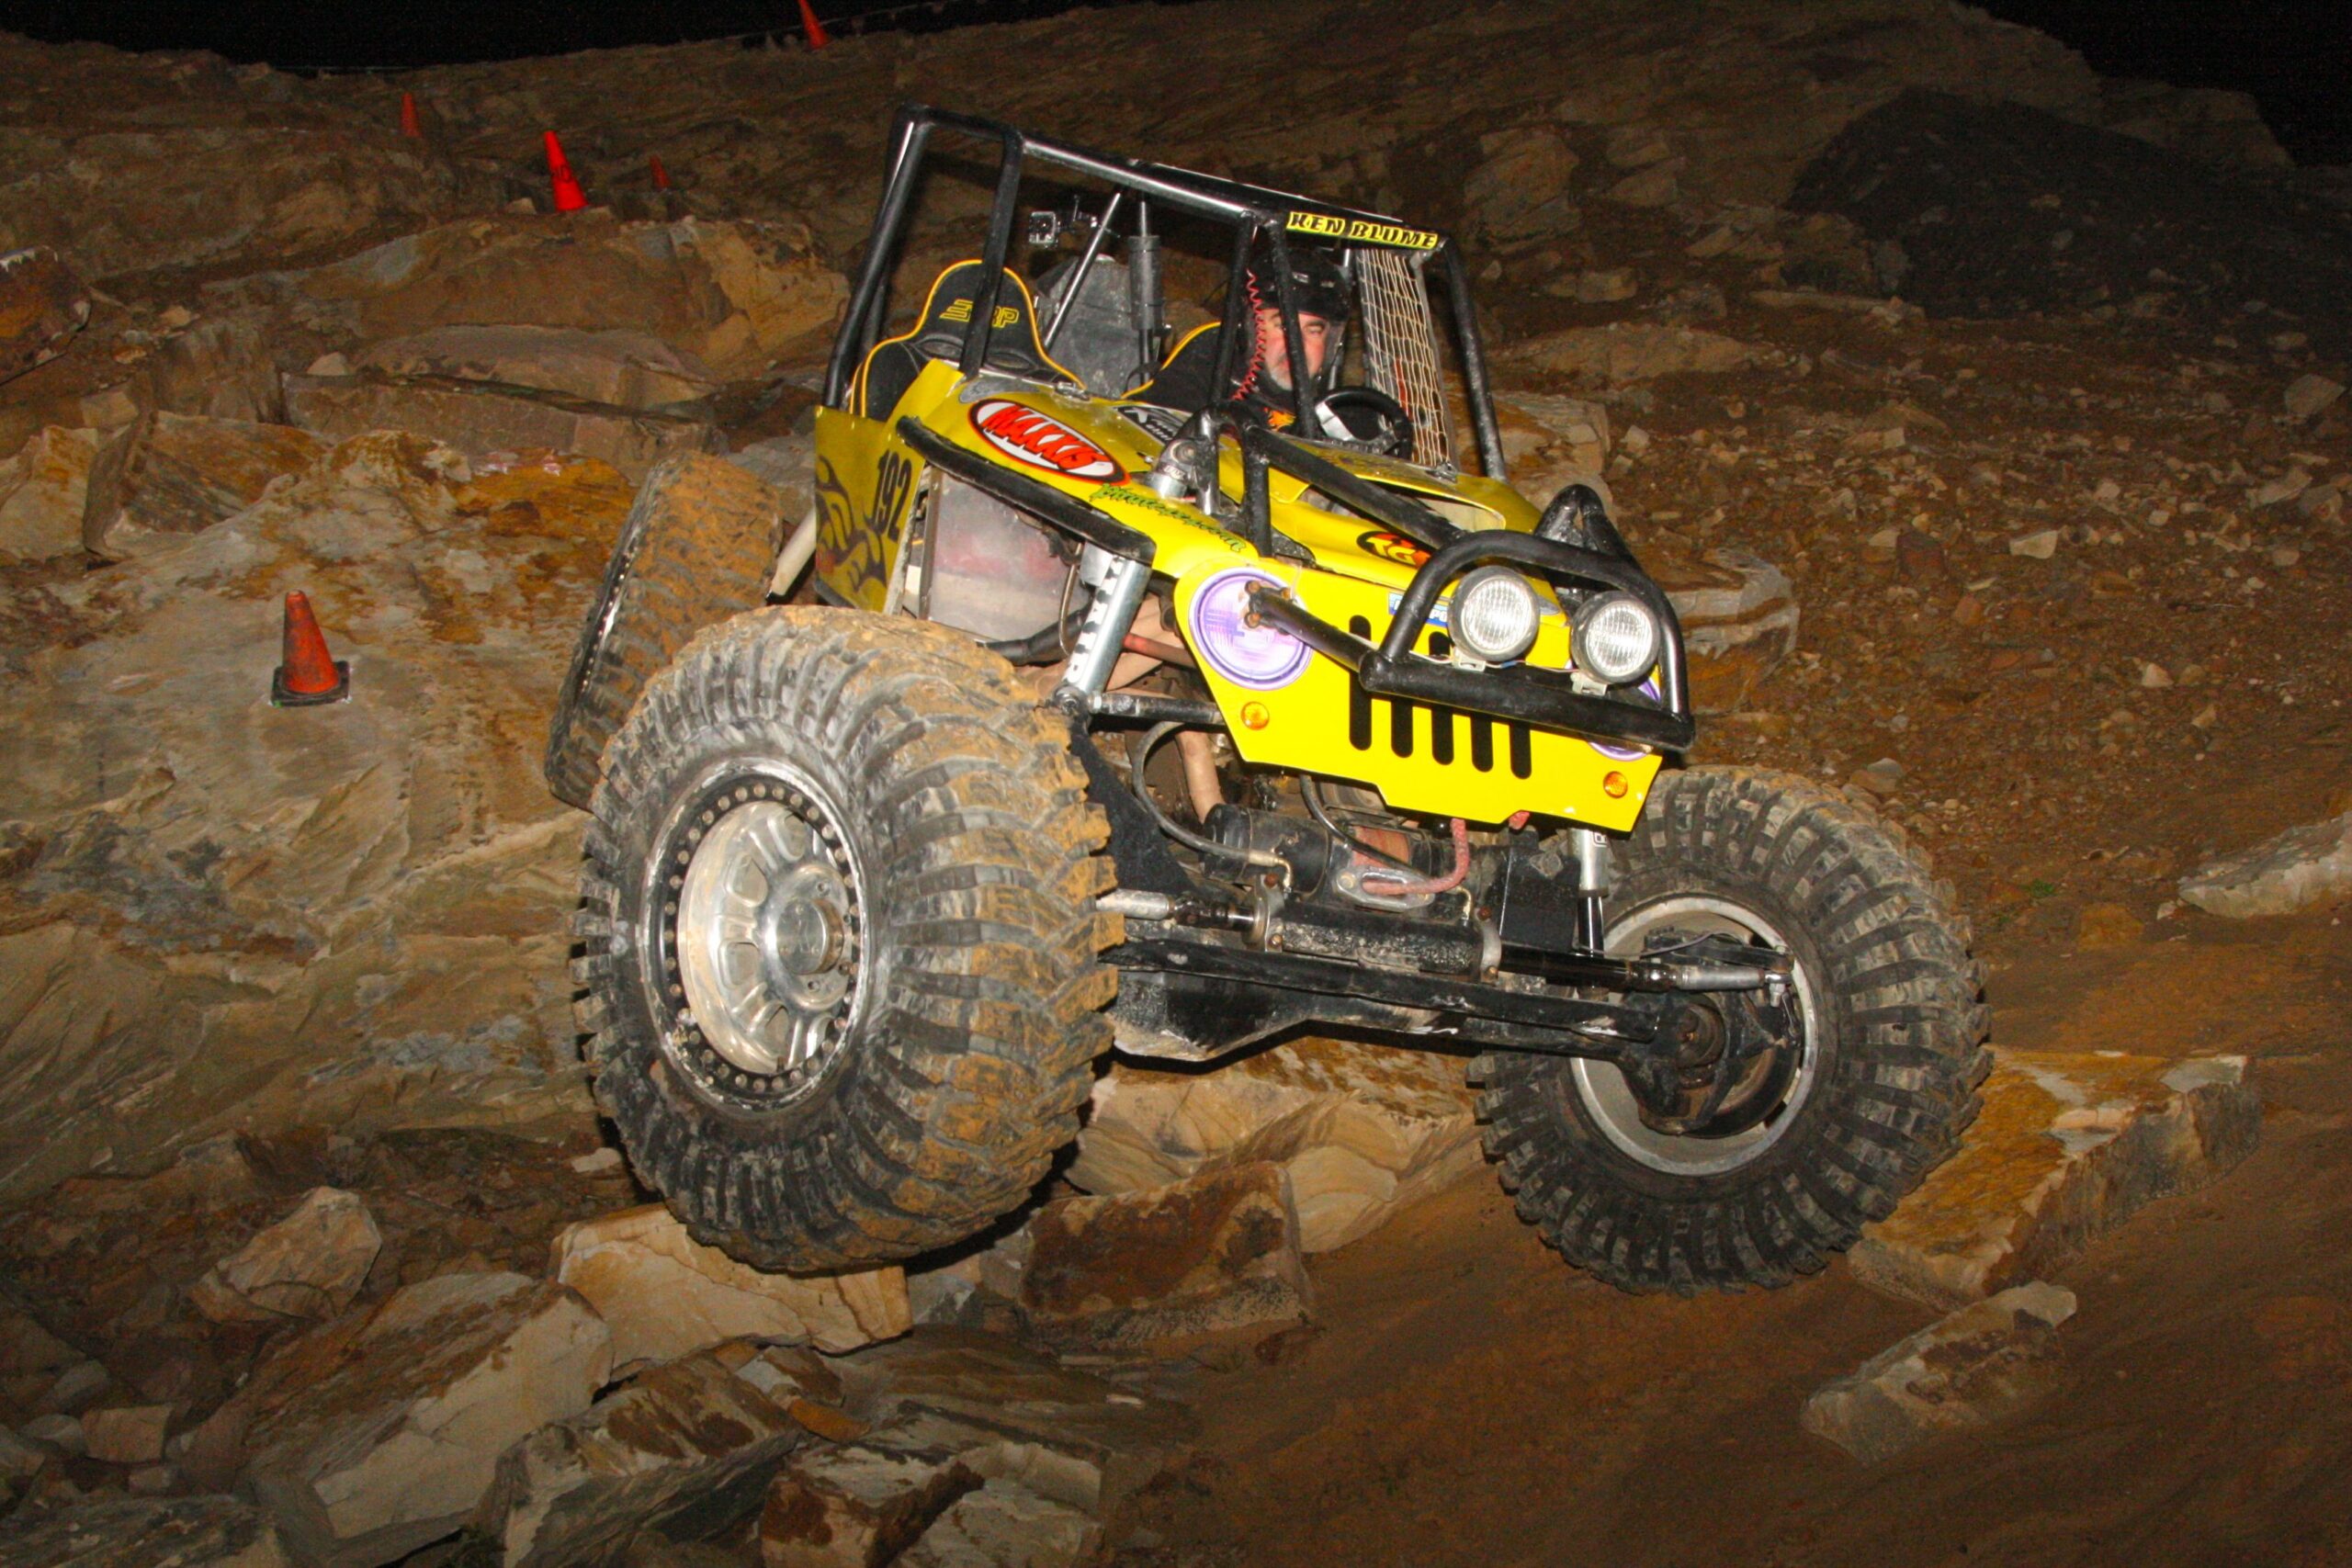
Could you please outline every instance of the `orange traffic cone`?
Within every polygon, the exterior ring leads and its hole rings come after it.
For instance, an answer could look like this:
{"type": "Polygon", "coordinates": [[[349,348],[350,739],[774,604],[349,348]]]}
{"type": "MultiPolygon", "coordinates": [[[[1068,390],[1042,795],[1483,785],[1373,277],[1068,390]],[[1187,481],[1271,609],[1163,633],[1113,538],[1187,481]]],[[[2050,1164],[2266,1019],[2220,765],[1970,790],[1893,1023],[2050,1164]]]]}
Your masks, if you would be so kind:
{"type": "Polygon", "coordinates": [[[830,41],[829,36],[813,11],[809,0],[797,0],[808,48],[812,51],[819,51],[827,47],[830,41]]]}
{"type": "Polygon", "coordinates": [[[401,95],[400,117],[401,132],[405,137],[422,140],[424,134],[416,103],[412,94],[404,92],[401,95]]]}
{"type": "Polygon", "coordinates": [[[318,705],[347,700],[349,694],[349,663],[333,660],[327,644],[304,592],[289,592],[285,598],[281,664],[274,672],[270,695],[271,705],[283,707],[318,705]]]}
{"type": "Polygon", "coordinates": [[[673,188],[671,179],[661,157],[652,153],[650,157],[650,168],[654,189],[667,191],[673,188]]]}
{"type": "Polygon", "coordinates": [[[588,204],[584,193],[567,161],[556,132],[550,130],[544,133],[545,151],[551,178],[554,208],[557,212],[570,212],[583,209],[588,204]]]}

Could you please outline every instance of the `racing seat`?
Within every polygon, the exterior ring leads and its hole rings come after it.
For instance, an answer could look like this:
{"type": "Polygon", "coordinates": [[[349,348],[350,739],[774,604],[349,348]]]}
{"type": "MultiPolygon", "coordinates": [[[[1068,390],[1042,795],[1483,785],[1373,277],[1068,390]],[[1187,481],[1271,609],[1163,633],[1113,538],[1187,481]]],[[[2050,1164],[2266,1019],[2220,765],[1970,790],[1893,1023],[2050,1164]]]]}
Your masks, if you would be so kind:
{"type": "MultiPolygon", "coordinates": [[[[916,322],[906,333],[878,342],[867,355],[858,375],[853,406],[860,417],[887,418],[928,363],[937,360],[954,361],[960,355],[986,266],[978,258],[950,265],[934,281],[916,322]]],[[[1080,378],[1047,356],[1041,344],[1033,297],[1025,281],[1007,267],[983,368],[1033,379],[1077,381],[1080,378]]]]}

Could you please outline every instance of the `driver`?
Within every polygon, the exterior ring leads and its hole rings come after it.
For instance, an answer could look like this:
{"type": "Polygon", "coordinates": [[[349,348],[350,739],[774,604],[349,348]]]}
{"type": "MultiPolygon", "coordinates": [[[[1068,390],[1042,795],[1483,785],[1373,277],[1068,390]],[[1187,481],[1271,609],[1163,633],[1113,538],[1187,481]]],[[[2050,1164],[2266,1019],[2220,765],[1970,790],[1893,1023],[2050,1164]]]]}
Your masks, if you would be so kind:
{"type": "MultiPolygon", "coordinates": [[[[1227,403],[1243,417],[1280,431],[1295,424],[1292,368],[1280,306],[1280,293],[1268,259],[1250,263],[1247,282],[1256,318],[1251,351],[1231,387],[1227,403]]],[[[1326,375],[1352,309],[1352,288],[1341,266],[1325,252],[1302,247],[1290,252],[1291,287],[1298,312],[1300,345],[1305,358],[1306,403],[1312,409],[1327,392],[1326,375]]],[[[1151,380],[1130,396],[1135,399],[1193,413],[1211,402],[1220,334],[1214,321],[1184,336],[1151,380]]],[[[1337,429],[1328,433],[1346,438],[1353,433],[1337,429]]]]}

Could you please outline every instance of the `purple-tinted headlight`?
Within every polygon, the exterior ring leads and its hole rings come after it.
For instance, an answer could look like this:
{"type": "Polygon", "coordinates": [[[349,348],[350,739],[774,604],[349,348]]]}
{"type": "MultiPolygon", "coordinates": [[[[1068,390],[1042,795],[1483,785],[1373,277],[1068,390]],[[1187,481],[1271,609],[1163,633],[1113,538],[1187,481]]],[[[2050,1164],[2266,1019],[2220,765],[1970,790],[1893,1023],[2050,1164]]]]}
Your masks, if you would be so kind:
{"type": "Polygon", "coordinates": [[[1281,583],[1270,574],[1240,568],[1219,574],[1204,585],[1192,600],[1192,632],[1195,649],[1216,671],[1236,685],[1260,691],[1278,689],[1294,682],[1305,671],[1310,657],[1309,648],[1288,632],[1270,623],[1250,624],[1249,586],[1253,582],[1281,583]]]}
{"type": "MultiPolygon", "coordinates": [[[[1592,740],[1591,747],[1604,757],[1619,761],[1632,761],[1649,754],[1649,749],[1643,746],[1622,746],[1592,740]]],[[[1637,690],[1654,700],[1662,701],[1662,694],[1655,675],[1643,680],[1637,690]]]]}

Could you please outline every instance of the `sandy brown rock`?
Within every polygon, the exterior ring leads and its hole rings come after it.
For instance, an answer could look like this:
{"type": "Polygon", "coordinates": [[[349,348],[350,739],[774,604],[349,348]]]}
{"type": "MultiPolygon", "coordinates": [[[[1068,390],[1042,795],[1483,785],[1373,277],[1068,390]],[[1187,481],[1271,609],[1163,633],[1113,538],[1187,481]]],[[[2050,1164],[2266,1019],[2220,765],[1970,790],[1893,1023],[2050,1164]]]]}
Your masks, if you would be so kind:
{"type": "Polygon", "coordinates": [[[2260,844],[2211,861],[2180,880],[2179,888],[2182,899],[2210,913],[2234,919],[2289,914],[2337,898],[2352,889],[2352,812],[2343,816],[2293,828],[2260,844]]]}
{"type": "Polygon", "coordinates": [[[219,523],[256,501],[274,479],[306,469],[329,449],[317,436],[284,426],[152,411],[105,442],[93,460],[88,477],[81,539],[87,551],[114,561],[146,554],[219,523]]]}
{"type": "Polygon", "coordinates": [[[716,390],[718,383],[697,357],[679,352],[649,333],[626,330],[595,331],[506,324],[447,326],[371,344],[356,358],[356,366],[392,377],[435,377],[534,389],[586,401],[639,410],[660,410],[699,401],[716,390]]]}
{"type": "Polygon", "coordinates": [[[1700,714],[1727,714],[1747,706],[1760,683],[1795,650],[1801,615],[1792,584],[1781,570],[1750,550],[1727,546],[1701,555],[1680,550],[1641,549],[1643,564],[1668,594],[1683,628],[1691,702],[1700,714]]]}
{"type": "Polygon", "coordinates": [[[32,435],[16,456],[0,464],[0,558],[28,560],[48,558],[79,550],[90,468],[98,448],[100,435],[94,430],[47,426],[32,435]]]}
{"type": "Polygon", "coordinates": [[[117,1406],[86,1410],[81,1416],[87,1457],[109,1463],[130,1465],[150,1463],[163,1457],[165,1438],[176,1407],[168,1404],[117,1406]]]}
{"type": "Polygon", "coordinates": [[[1329,1251],[1370,1232],[1405,1203],[1474,1171],[1479,1165],[1469,1090],[1453,1058],[1363,1043],[1307,1037],[1203,1073],[1169,1072],[1122,1062],[1098,1082],[1069,1178],[1090,1193],[1124,1193],[1161,1186],[1211,1168],[1260,1161],[1278,1163],[1286,1173],[1304,1252],[1329,1251]]]}
{"type": "Polygon", "coordinates": [[[1020,1303],[1048,1339],[1078,1345],[1133,1348],[1259,1325],[1295,1324],[1311,1315],[1313,1293],[1299,1248],[1297,1222],[1282,1167],[1260,1161],[1215,1168],[1168,1185],[1110,1196],[1058,1200],[1046,1205],[1031,1224],[1032,1255],[1022,1280],[1020,1303]]]}
{"type": "Polygon", "coordinates": [[[666,456],[710,449],[718,440],[714,427],[705,420],[673,416],[480,381],[438,376],[390,377],[364,374],[337,378],[294,376],[284,378],[288,417],[303,429],[331,439],[344,439],[375,430],[397,430],[439,443],[476,458],[529,448],[542,448],[606,462],[637,482],[666,456]]]}
{"type": "Polygon", "coordinates": [[[294,1568],[295,1560],[286,1550],[269,1516],[247,1502],[221,1495],[163,1500],[113,1499],[79,1504],[0,1533],[0,1568],[294,1568]]]}
{"type": "Polygon", "coordinates": [[[292,1212],[220,1262],[190,1289],[191,1303],[215,1322],[272,1322],[288,1318],[316,1319],[335,1315],[349,1307],[381,1249],[382,1236],[364,1201],[358,1194],[321,1187],[311,1191],[292,1212]]]}
{"type": "Polygon", "coordinates": [[[2205,1187],[2245,1159],[2260,1135],[2260,1105],[2244,1057],[2222,1056],[2175,1061],[2118,1055],[1997,1051],[1980,1114],[1956,1155],[1936,1169],[1891,1217],[1869,1227],[1848,1257],[1850,1269],[1863,1283],[1891,1294],[1950,1309],[2052,1272],[2154,1200],[2205,1187]]]}
{"type": "Polygon", "coordinates": [[[1877,1464],[1929,1438],[1949,1432],[1984,1427],[2015,1416],[2049,1392],[2058,1374],[2057,1328],[2076,1310],[2073,1292],[2038,1281],[2008,1289],[1949,1314],[1816,1392],[1806,1402],[1800,1420],[1805,1430],[1834,1443],[1866,1464],[1877,1464]]]}
{"type": "Polygon", "coordinates": [[[256,312],[205,316],[162,342],[141,365],[149,406],[168,412],[248,422],[284,423],[284,400],[269,340],[277,323],[256,312]]]}
{"type": "Polygon", "coordinates": [[[610,1333],[575,1292],[509,1273],[447,1275],[402,1289],[379,1304],[324,1325],[271,1355],[239,1393],[200,1427],[183,1464],[205,1481],[233,1468],[243,1489],[271,1511],[294,1551],[318,1568],[373,1568],[451,1532],[470,1516],[490,1486],[502,1454],[529,1432],[584,1412],[612,1370],[610,1333]]]}
{"type": "Polygon", "coordinates": [[[697,1536],[726,1529],[757,1509],[771,1473],[800,1439],[801,1428],[783,1408],[705,1353],[654,1368],[576,1416],[542,1427],[506,1452],[474,1518],[473,1532],[496,1543],[506,1568],[560,1568],[616,1559],[639,1529],[697,1536]]]}
{"type": "Polygon", "coordinates": [[[70,266],[47,246],[38,246],[0,255],[0,383],[62,354],[74,335],[87,323],[92,304],[87,291],[70,266]]]}
{"type": "Polygon", "coordinates": [[[907,1568],[1080,1568],[1094,1560],[1102,1540],[1102,1526],[1081,1511],[1035,1493],[1016,1482],[994,1478],[953,1503],[896,1562],[907,1568]]]}
{"type": "Polygon", "coordinates": [[[840,1276],[800,1277],[760,1272],[693,1238],[663,1205],[650,1204],[571,1225],[556,1236],[549,1273],[586,1297],[612,1327],[616,1365],[665,1360],[743,1337],[807,1343],[837,1353],[904,1333],[910,1325],[903,1273],[897,1266],[840,1276]]]}

